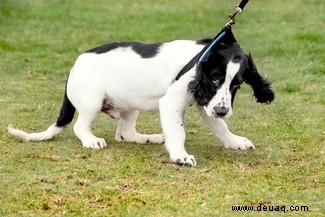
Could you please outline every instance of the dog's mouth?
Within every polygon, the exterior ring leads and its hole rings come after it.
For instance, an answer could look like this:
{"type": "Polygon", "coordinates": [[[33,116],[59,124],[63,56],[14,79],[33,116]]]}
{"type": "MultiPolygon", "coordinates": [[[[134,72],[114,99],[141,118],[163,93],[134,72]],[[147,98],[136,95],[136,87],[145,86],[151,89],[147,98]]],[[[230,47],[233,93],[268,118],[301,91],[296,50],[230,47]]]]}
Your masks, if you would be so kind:
{"type": "Polygon", "coordinates": [[[223,116],[213,115],[214,118],[217,118],[225,120],[228,118],[225,116],[223,116]]]}

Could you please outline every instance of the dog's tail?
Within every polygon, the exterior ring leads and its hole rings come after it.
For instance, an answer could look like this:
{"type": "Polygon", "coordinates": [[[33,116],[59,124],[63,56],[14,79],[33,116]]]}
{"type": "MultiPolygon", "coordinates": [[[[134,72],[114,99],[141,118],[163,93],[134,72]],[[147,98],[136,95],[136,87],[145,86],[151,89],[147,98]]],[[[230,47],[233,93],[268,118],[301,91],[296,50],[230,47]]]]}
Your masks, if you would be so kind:
{"type": "Polygon", "coordinates": [[[60,114],[56,122],[53,124],[45,131],[37,133],[27,133],[23,131],[16,129],[13,128],[12,125],[9,125],[8,128],[9,133],[20,138],[25,141],[41,141],[50,139],[64,130],[67,126],[73,119],[75,112],[75,108],[72,104],[67,95],[66,89],[65,92],[63,103],[61,109],[60,114]]]}

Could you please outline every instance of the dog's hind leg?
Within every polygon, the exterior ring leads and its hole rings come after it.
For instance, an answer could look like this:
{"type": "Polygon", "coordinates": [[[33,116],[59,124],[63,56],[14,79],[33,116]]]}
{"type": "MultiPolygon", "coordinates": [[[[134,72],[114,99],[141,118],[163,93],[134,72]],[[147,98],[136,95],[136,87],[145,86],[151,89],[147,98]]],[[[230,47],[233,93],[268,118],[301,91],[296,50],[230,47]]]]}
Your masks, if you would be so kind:
{"type": "Polygon", "coordinates": [[[99,103],[97,107],[97,104],[93,102],[93,104],[84,105],[83,104],[82,109],[78,109],[78,106],[76,106],[77,110],[78,110],[79,114],[78,118],[74,126],[74,131],[78,138],[82,141],[82,145],[87,148],[95,148],[93,149],[104,148],[106,145],[106,141],[102,138],[98,138],[94,136],[91,130],[91,126],[98,113],[100,112],[101,106],[99,103]]]}
{"type": "Polygon", "coordinates": [[[139,114],[139,111],[125,111],[120,114],[120,118],[117,119],[117,128],[115,138],[117,141],[121,141],[134,142],[141,144],[152,143],[157,143],[159,144],[164,142],[164,138],[162,134],[141,134],[137,132],[136,131],[136,121],[139,114]]]}

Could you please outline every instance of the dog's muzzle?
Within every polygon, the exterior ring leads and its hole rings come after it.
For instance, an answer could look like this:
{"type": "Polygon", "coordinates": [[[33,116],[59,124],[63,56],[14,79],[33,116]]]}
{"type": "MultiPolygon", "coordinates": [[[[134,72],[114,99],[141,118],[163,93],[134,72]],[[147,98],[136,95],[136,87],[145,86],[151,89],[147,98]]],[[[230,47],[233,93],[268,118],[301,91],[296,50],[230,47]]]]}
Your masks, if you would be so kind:
{"type": "Polygon", "coordinates": [[[228,108],[224,106],[215,106],[214,108],[213,106],[213,111],[212,113],[215,117],[224,118],[227,114],[229,112],[229,108],[228,108]]]}

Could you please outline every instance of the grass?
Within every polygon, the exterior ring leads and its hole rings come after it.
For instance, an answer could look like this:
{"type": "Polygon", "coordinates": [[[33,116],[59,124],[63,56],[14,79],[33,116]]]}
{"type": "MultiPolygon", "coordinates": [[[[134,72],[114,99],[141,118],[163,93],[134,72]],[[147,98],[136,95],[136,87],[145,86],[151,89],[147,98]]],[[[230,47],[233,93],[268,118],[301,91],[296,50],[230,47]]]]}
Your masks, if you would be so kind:
{"type": "MultiPolygon", "coordinates": [[[[99,1],[32,0],[0,0],[0,7],[0,152],[0,216],[276,216],[283,212],[232,212],[232,205],[300,206],[308,206],[309,212],[285,212],[289,216],[321,216],[325,215],[324,188],[325,84],[325,25],[324,4],[323,0],[267,1],[253,1],[248,4],[244,14],[240,15],[234,29],[237,39],[247,52],[251,52],[261,73],[272,78],[277,100],[269,106],[255,104],[250,88],[245,85],[236,96],[235,113],[228,123],[234,133],[246,136],[254,142],[258,149],[252,152],[242,152],[225,150],[209,131],[194,109],[190,109],[186,114],[187,148],[190,153],[195,155],[199,165],[195,168],[180,167],[168,163],[168,155],[162,145],[139,145],[128,143],[118,143],[114,141],[115,123],[104,115],[100,116],[94,126],[96,134],[105,138],[109,146],[102,150],[90,150],[82,148],[70,127],[62,134],[50,141],[35,143],[24,143],[8,134],[6,127],[11,123],[20,128],[33,132],[43,130],[55,121],[61,105],[66,77],[77,56],[85,50],[108,42],[129,40],[149,42],[168,41],[178,38],[197,39],[214,36],[226,22],[226,18],[238,1],[226,1],[198,0],[194,1],[176,0],[99,1]]],[[[138,126],[140,132],[156,133],[161,131],[158,115],[154,113],[141,114],[138,126]]]]}

